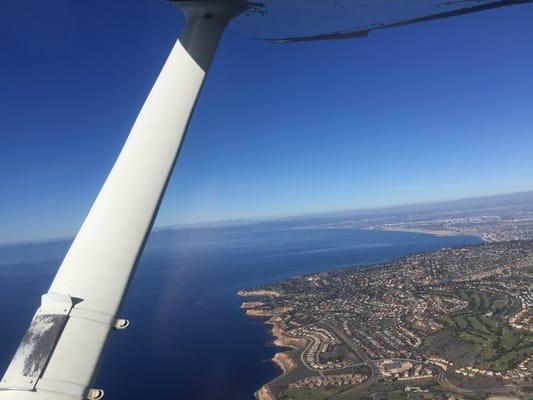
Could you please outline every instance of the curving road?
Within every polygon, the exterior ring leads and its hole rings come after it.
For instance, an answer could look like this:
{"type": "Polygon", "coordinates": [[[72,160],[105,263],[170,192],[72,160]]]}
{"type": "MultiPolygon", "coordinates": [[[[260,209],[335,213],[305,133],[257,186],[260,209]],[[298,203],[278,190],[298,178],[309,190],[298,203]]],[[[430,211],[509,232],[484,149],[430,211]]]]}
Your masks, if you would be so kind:
{"type": "MultiPolygon", "coordinates": [[[[341,370],[357,366],[367,366],[371,371],[370,377],[360,385],[369,386],[377,382],[381,375],[378,368],[377,364],[380,360],[373,360],[369,358],[367,354],[362,351],[343,333],[341,329],[330,323],[322,320],[320,324],[325,326],[334,334],[359,357],[363,362],[339,368],[333,369],[327,371],[341,370]]],[[[434,378],[438,384],[451,391],[462,394],[480,393],[505,393],[519,388],[524,385],[514,385],[510,386],[477,390],[463,388],[452,383],[446,378],[446,373],[442,368],[430,363],[418,359],[402,358],[392,358],[395,360],[407,361],[425,364],[438,372],[434,378]]],[[[304,358],[304,354],[310,349],[311,341],[302,352],[300,356],[301,361],[308,369],[317,371],[322,375],[323,371],[312,368],[305,363],[304,358]]]]}
{"type": "Polygon", "coordinates": [[[369,367],[371,371],[371,374],[368,380],[363,383],[367,385],[370,385],[376,382],[380,378],[380,373],[376,363],[372,360],[353,343],[340,329],[333,325],[327,322],[323,321],[321,323],[326,326],[343,342],[364,362],[359,365],[365,365],[369,367]]]}

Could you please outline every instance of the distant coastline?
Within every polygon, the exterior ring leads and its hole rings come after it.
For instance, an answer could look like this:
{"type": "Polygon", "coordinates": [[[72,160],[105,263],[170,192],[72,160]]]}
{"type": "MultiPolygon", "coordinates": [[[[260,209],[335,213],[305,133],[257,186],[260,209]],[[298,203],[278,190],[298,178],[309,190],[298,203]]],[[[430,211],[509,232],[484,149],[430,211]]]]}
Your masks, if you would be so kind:
{"type": "Polygon", "coordinates": [[[364,229],[368,230],[374,230],[392,232],[398,232],[413,233],[424,234],[436,237],[450,237],[471,236],[476,237],[486,243],[496,242],[498,240],[493,240],[489,238],[482,234],[471,232],[473,233],[467,233],[459,231],[449,230],[444,229],[440,230],[433,230],[429,229],[415,228],[399,226],[383,226],[385,227],[367,228],[364,229]]]}
{"type": "MultiPolygon", "coordinates": [[[[448,230],[435,230],[414,228],[398,226],[384,226],[386,227],[375,228],[371,228],[367,230],[377,230],[393,232],[398,232],[415,233],[426,234],[438,237],[466,236],[464,233],[456,231],[448,230]]],[[[480,237],[483,241],[483,238],[477,235],[473,235],[480,237]]]]}

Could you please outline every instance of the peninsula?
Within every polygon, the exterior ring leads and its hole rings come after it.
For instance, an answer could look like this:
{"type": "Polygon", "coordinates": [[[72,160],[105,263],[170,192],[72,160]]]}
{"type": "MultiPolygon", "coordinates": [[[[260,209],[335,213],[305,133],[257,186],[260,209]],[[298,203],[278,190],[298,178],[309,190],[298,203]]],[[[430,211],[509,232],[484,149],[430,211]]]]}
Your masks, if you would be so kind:
{"type": "Polygon", "coordinates": [[[337,400],[402,398],[439,399],[459,398],[470,399],[502,398],[527,399],[533,394],[533,240],[522,240],[440,250],[436,252],[410,255],[389,263],[337,270],[293,278],[282,282],[238,292],[246,299],[242,307],[250,317],[267,317],[277,345],[293,349],[276,354],[274,360],[284,373],[258,390],[256,397],[265,400],[333,399],[337,400]]]}

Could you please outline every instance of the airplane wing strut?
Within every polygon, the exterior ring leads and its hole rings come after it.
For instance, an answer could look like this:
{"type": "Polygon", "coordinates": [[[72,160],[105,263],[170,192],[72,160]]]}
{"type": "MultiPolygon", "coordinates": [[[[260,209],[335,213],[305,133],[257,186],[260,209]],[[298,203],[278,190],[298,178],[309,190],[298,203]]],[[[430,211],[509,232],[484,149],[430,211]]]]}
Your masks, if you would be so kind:
{"type": "Polygon", "coordinates": [[[184,31],[170,53],[133,126],[125,144],[60,267],[47,293],[43,295],[41,303],[12,361],[0,383],[0,399],[98,399],[104,394],[101,390],[91,388],[102,353],[112,329],[119,325],[118,314],[146,240],[151,228],[178,154],[191,115],[220,38],[230,18],[238,12],[234,7],[222,7],[210,4],[201,6],[191,4],[183,7],[187,20],[184,31]]]}

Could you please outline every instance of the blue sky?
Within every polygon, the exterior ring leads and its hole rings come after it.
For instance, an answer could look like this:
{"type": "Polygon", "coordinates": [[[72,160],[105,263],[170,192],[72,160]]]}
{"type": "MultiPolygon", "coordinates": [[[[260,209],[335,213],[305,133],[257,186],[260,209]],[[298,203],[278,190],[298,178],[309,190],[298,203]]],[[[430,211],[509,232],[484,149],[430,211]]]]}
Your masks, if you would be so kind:
{"type": "MultiPolygon", "coordinates": [[[[242,218],[255,218],[439,200],[533,189],[533,79],[533,5],[526,5],[373,33],[367,39],[280,45],[251,40],[232,31],[226,33],[205,86],[156,225],[242,218]]],[[[7,0],[0,17],[0,243],[70,236],[76,232],[103,182],[159,70],[180,31],[183,21],[178,11],[164,1],[92,2],[7,0]]]]}

